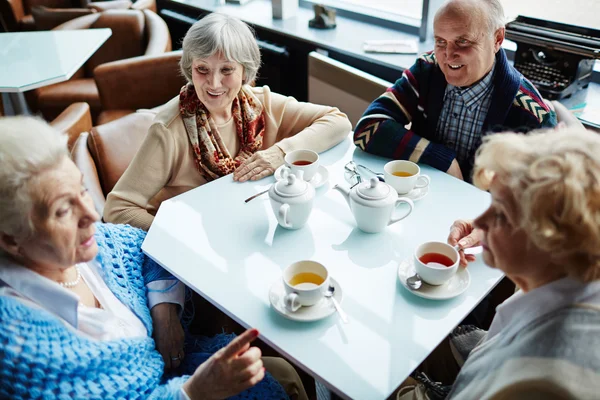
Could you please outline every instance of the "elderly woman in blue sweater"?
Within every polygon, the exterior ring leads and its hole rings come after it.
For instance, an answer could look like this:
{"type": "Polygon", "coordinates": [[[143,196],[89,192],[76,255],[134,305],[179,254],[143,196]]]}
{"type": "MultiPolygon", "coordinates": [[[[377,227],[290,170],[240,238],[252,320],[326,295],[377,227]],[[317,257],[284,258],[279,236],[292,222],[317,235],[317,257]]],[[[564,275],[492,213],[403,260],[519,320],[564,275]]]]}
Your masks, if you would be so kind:
{"type": "MultiPolygon", "coordinates": [[[[460,328],[451,335],[450,346],[458,365],[463,365],[447,398],[454,399],[597,399],[600,393],[600,219],[600,136],[576,126],[569,126],[553,131],[525,135],[510,133],[488,136],[476,157],[474,180],[479,187],[490,190],[492,200],[490,207],[474,221],[458,221],[454,223],[448,241],[463,247],[482,246],[484,263],[503,272],[521,289],[498,307],[489,332],[460,328]]],[[[447,376],[451,366],[446,359],[428,362],[430,378],[443,381],[440,372],[447,376]],[[435,364],[444,365],[445,371],[435,370],[435,364]]],[[[470,255],[462,260],[464,266],[475,257],[470,255]]],[[[409,393],[399,399],[414,398],[409,393]]]]}
{"type": "Polygon", "coordinates": [[[265,369],[273,361],[277,371],[294,380],[295,371],[281,359],[261,359],[260,349],[249,345],[259,334],[252,328],[236,338],[225,335],[209,338],[196,338],[183,348],[183,334],[177,312],[183,302],[184,286],[142,253],[140,247],[146,232],[124,225],[97,224],[99,217],[82,183],[82,174],[69,158],[65,137],[41,121],[30,118],[2,118],[0,122],[0,322],[0,398],[96,398],[219,399],[234,396],[238,398],[288,398],[283,388],[265,369]],[[170,371],[164,373],[165,361],[170,371]]]}

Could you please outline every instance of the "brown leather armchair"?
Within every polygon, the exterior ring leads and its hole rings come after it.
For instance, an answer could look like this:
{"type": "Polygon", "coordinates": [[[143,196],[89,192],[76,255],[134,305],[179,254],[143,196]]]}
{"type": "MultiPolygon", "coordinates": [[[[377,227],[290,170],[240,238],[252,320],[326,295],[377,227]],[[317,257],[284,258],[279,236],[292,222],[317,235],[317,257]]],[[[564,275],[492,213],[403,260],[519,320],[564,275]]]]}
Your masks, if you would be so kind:
{"type": "Polygon", "coordinates": [[[88,132],[81,133],[71,151],[72,159],[83,174],[85,186],[88,190],[93,200],[96,210],[102,215],[107,195],[113,188],[130,163],[144,139],[156,113],[149,110],[144,110],[126,116],[106,124],[94,127],[88,132]]]}
{"type": "Polygon", "coordinates": [[[55,28],[55,30],[65,30],[103,28],[112,28],[112,35],[68,81],[36,89],[33,107],[39,109],[47,120],[51,120],[72,103],[77,102],[86,102],[90,105],[93,120],[100,113],[101,107],[98,89],[93,78],[93,72],[96,67],[108,62],[144,55],[160,54],[171,50],[171,39],[167,25],[157,14],[148,10],[109,10],[104,12],[96,13],[71,20],[55,28]]]}
{"type": "Polygon", "coordinates": [[[83,132],[89,132],[92,128],[92,122],[89,105],[86,103],[74,103],[68,107],[55,119],[50,124],[56,129],[67,134],[69,138],[68,141],[68,149],[71,150],[79,135],[83,132]]]}
{"type": "Polygon", "coordinates": [[[109,10],[120,9],[150,10],[156,13],[157,9],[156,0],[139,0],[134,3],[128,0],[110,0],[90,3],[84,8],[53,8],[42,6],[33,7],[31,10],[36,30],[51,30],[60,25],[75,18],[95,13],[109,10]]]}
{"type": "Polygon", "coordinates": [[[33,17],[31,13],[32,8],[39,6],[43,6],[55,8],[65,8],[82,7],[82,4],[77,0],[0,0],[0,22],[5,31],[9,32],[24,31],[31,31],[35,30],[35,26],[33,17]]]}
{"type": "Polygon", "coordinates": [[[98,118],[98,124],[103,124],[132,113],[139,109],[150,109],[161,105],[178,95],[181,88],[187,82],[178,69],[182,51],[174,51],[158,55],[137,57],[106,63],[97,67],[94,71],[94,77],[99,93],[102,111],[98,118]],[[154,82],[160,82],[160,84],[151,84],[154,82]]]}

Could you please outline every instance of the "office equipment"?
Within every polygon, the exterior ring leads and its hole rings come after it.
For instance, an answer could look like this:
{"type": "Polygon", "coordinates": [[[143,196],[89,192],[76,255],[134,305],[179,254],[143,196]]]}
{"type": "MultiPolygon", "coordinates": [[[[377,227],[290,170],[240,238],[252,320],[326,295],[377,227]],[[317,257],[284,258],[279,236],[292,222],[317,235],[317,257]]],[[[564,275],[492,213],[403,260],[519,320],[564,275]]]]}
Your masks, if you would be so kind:
{"type": "Polygon", "coordinates": [[[514,66],[535,85],[543,96],[549,99],[559,99],[570,96],[577,91],[586,87],[590,84],[594,64],[596,59],[600,59],[600,30],[541,20],[522,16],[518,16],[516,20],[509,22],[506,26],[506,38],[517,43],[514,66]]]}

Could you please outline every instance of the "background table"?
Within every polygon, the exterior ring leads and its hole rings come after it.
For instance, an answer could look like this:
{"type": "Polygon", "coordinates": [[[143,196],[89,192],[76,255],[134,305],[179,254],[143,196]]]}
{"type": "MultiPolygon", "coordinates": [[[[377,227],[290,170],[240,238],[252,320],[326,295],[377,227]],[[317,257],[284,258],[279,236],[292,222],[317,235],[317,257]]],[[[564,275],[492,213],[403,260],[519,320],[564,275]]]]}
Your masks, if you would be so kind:
{"type": "Polygon", "coordinates": [[[17,93],[11,97],[15,113],[26,113],[26,107],[23,92],[67,80],[77,71],[112,34],[112,30],[108,28],[66,31],[49,31],[0,33],[0,92],[17,93]]]}
{"type": "Polygon", "coordinates": [[[398,263],[412,256],[417,244],[432,240],[445,241],[454,219],[476,217],[490,204],[490,194],[424,165],[421,171],[431,176],[431,187],[428,195],[416,203],[414,211],[409,217],[378,234],[366,234],[358,229],[346,201],[340,193],[329,188],[336,182],[343,182],[343,166],[350,158],[379,172],[387,160],[363,153],[348,139],[321,156],[321,164],[328,166],[330,182],[318,190],[313,211],[307,225],[300,230],[292,231],[278,227],[267,194],[245,204],[244,199],[268,187],[273,178],[242,184],[233,182],[230,175],[190,191],[163,203],[143,245],[146,253],[192,288],[243,325],[257,327],[263,339],[339,394],[354,399],[385,399],[499,281],[501,273],[487,267],[479,260],[469,267],[472,281],[468,291],[456,298],[442,302],[418,298],[399,284],[397,276],[398,263]],[[351,322],[343,325],[336,314],[319,322],[304,323],[287,320],[272,309],[268,297],[270,285],[281,278],[281,270],[294,261],[312,259],[325,264],[344,291],[343,307],[351,322]]]}

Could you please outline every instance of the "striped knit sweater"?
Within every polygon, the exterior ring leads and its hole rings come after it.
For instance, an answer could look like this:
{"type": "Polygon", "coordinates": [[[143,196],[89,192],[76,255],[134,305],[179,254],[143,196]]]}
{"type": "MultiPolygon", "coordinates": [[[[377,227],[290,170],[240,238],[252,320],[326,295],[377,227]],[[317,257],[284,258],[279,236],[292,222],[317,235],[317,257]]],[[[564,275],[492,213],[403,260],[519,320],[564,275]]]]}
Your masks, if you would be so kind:
{"type": "MultiPolygon", "coordinates": [[[[436,129],[443,106],[444,95],[447,83],[432,51],[421,56],[411,68],[404,71],[402,77],[382,95],[370,104],[355,128],[354,139],[355,145],[367,152],[393,159],[404,159],[428,164],[442,171],[447,171],[455,157],[455,152],[442,143],[436,129]]],[[[526,132],[533,129],[556,126],[556,114],[548,108],[532,84],[508,63],[504,50],[500,49],[496,55],[496,68],[493,82],[494,88],[490,108],[484,123],[482,136],[490,132],[509,131],[526,132]]],[[[462,171],[466,179],[470,178],[475,152],[481,143],[481,136],[470,157],[467,170],[462,171]]]]}

